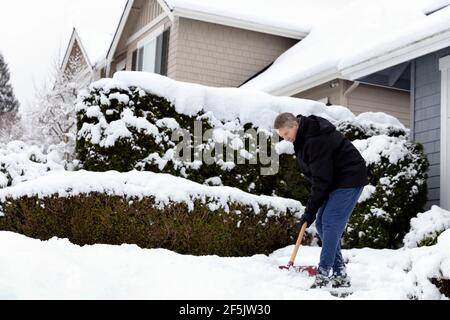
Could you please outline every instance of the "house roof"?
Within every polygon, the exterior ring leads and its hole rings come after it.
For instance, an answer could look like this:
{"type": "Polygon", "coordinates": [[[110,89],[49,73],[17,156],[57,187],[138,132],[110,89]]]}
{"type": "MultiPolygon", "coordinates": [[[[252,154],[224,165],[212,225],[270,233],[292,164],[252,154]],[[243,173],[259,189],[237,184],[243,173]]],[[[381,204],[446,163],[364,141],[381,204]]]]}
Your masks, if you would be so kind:
{"type": "Polygon", "coordinates": [[[394,1],[381,0],[372,2],[360,1],[355,1],[345,6],[328,19],[314,27],[309,35],[295,46],[279,57],[269,69],[245,84],[243,88],[256,89],[278,95],[292,95],[337,78],[353,80],[446,47],[450,45],[450,0],[398,0],[394,1]]]}
{"type": "Polygon", "coordinates": [[[70,55],[72,51],[74,46],[77,45],[80,49],[84,59],[89,67],[92,71],[93,66],[90,61],[90,60],[89,56],[82,42],[76,29],[77,28],[73,28],[71,36],[65,52],[61,67],[62,70],[65,70],[69,61],[70,55]]]}
{"type": "Polygon", "coordinates": [[[174,15],[247,29],[280,35],[288,37],[300,39],[305,37],[317,23],[325,19],[332,14],[339,8],[357,0],[267,0],[263,1],[259,0],[210,0],[206,1],[202,0],[160,0],[160,3],[165,3],[174,15]]]}
{"type": "Polygon", "coordinates": [[[89,66],[92,69],[102,63],[106,58],[107,53],[113,39],[114,33],[117,27],[121,13],[125,4],[124,0],[119,0],[121,1],[114,2],[109,9],[103,13],[101,19],[94,21],[83,16],[76,22],[71,36],[67,44],[62,67],[66,65],[73,46],[75,42],[78,43],[89,66]]]}
{"type": "MultiPolygon", "coordinates": [[[[183,17],[240,28],[298,39],[304,38],[318,21],[325,19],[330,15],[334,13],[337,8],[349,3],[363,0],[267,0],[263,1],[257,0],[175,0],[157,0],[171,20],[175,16],[183,17]]],[[[135,0],[128,0],[108,52],[107,59],[111,61],[135,0]]]]}

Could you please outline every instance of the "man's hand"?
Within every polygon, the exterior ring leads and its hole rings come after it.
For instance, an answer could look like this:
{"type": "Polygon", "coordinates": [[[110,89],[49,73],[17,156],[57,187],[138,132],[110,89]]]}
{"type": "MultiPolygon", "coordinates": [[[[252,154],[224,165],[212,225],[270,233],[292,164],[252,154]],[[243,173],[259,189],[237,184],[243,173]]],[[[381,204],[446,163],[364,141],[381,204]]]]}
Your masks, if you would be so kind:
{"type": "Polygon", "coordinates": [[[300,219],[300,221],[299,223],[301,228],[306,222],[307,224],[307,228],[308,228],[315,222],[316,218],[316,214],[309,213],[305,213],[300,219]]]}

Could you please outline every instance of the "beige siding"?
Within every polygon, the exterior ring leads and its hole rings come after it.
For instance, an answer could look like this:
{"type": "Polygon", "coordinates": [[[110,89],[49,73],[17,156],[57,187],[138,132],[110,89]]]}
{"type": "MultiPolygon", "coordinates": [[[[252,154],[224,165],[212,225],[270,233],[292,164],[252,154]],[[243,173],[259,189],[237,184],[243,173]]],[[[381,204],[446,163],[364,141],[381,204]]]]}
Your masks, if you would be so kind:
{"type": "Polygon", "coordinates": [[[408,92],[396,90],[375,86],[361,84],[358,88],[348,95],[348,107],[357,115],[363,112],[383,112],[391,115],[399,119],[405,126],[410,127],[410,93],[408,92]]]}
{"type": "Polygon", "coordinates": [[[158,16],[163,13],[163,10],[156,0],[147,0],[140,3],[139,3],[137,7],[140,8],[140,13],[137,19],[135,27],[133,31],[133,33],[137,32],[148,24],[152,21],[158,16]]]}
{"type": "Polygon", "coordinates": [[[169,44],[168,63],[168,75],[167,75],[169,78],[176,79],[176,67],[177,69],[176,59],[178,46],[179,24],[179,19],[180,18],[176,17],[171,25],[170,34],[169,44]]]}
{"type": "Polygon", "coordinates": [[[341,105],[347,107],[356,115],[365,112],[383,112],[391,115],[399,119],[406,127],[410,127],[410,96],[409,92],[385,88],[371,85],[361,84],[354,90],[345,95],[345,92],[352,86],[353,82],[338,79],[297,94],[293,97],[315,100],[320,100],[324,98],[329,98],[329,102],[334,105],[341,105]],[[332,84],[338,84],[333,87],[332,84]]]}
{"type": "Polygon", "coordinates": [[[318,101],[325,98],[328,98],[330,103],[334,105],[343,105],[342,98],[341,89],[342,81],[337,80],[335,81],[329,82],[316,87],[305,91],[298,94],[294,95],[294,97],[318,101]],[[337,82],[340,85],[338,86],[331,85],[337,82]]]}
{"type": "Polygon", "coordinates": [[[176,48],[176,57],[171,56],[172,61],[170,65],[171,75],[177,80],[197,83],[211,86],[224,87],[236,87],[240,85],[246,80],[270,64],[284,52],[296,44],[298,40],[271,35],[225,26],[183,18],[179,18],[176,35],[176,41],[171,46],[176,48]],[[176,69],[173,68],[176,63],[176,69]]]}

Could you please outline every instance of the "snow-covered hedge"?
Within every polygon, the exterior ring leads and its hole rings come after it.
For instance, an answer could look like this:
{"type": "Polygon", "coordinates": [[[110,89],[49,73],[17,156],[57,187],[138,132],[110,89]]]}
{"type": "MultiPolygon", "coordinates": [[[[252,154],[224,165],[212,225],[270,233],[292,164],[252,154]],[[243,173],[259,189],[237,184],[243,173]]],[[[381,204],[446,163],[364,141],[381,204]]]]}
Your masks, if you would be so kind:
{"type": "Polygon", "coordinates": [[[81,93],[77,106],[79,120],[77,148],[78,158],[86,170],[99,171],[117,170],[123,172],[134,170],[161,172],[183,177],[203,184],[232,186],[256,194],[274,195],[298,200],[305,204],[308,197],[310,185],[299,172],[292,145],[284,142],[278,142],[271,129],[275,117],[281,112],[309,115],[314,114],[328,119],[351,140],[358,139],[355,144],[360,150],[368,163],[371,184],[364,194],[364,199],[357,208],[350,224],[346,238],[346,244],[351,247],[367,246],[382,247],[401,245],[403,237],[409,226],[409,219],[422,210],[426,195],[426,176],[427,163],[420,146],[407,141],[405,137],[407,130],[397,119],[382,113],[366,113],[356,116],[348,109],[340,106],[327,106],[318,102],[286,97],[276,97],[257,91],[227,88],[211,88],[199,85],[178,82],[157,75],[145,73],[120,72],[112,79],[104,79],[91,85],[89,92],[81,93]],[[182,140],[190,140],[189,160],[175,156],[181,152],[171,138],[180,128],[187,131],[182,140]],[[276,151],[281,156],[276,175],[262,175],[262,169],[269,167],[271,163],[260,161],[266,153],[269,160],[277,160],[276,152],[270,153],[267,149],[276,151]],[[196,120],[201,123],[203,130],[211,129],[212,134],[196,142],[194,137],[196,120]],[[215,151],[219,145],[235,156],[231,161],[215,151]],[[206,150],[214,161],[206,164],[199,156],[206,150]],[[235,161],[240,154],[244,162],[235,161]],[[268,139],[265,145],[260,143],[261,139],[268,139]],[[248,134],[252,129],[255,134],[248,134]]]}
{"type": "Polygon", "coordinates": [[[426,177],[428,162],[424,156],[422,146],[400,138],[382,135],[363,140],[352,141],[364,158],[368,166],[370,184],[365,189],[353,214],[350,219],[344,238],[347,244],[352,247],[370,247],[381,248],[402,246],[402,241],[409,228],[409,221],[421,211],[426,201],[427,190],[426,177]]]}
{"type": "Polygon", "coordinates": [[[58,171],[65,170],[65,167],[60,155],[56,150],[51,150],[47,153],[44,153],[42,149],[36,146],[31,146],[24,142],[20,141],[13,141],[5,145],[0,145],[0,189],[5,187],[12,186],[25,181],[31,180],[46,174],[51,171],[58,171]]]}
{"type": "Polygon", "coordinates": [[[45,240],[55,237],[66,238],[79,245],[102,243],[118,245],[125,243],[136,244],[144,248],[164,248],[183,253],[199,255],[245,256],[257,254],[268,254],[281,247],[289,245],[295,241],[298,231],[293,227],[305,208],[298,201],[274,197],[252,195],[235,188],[206,186],[181,178],[170,175],[135,171],[121,173],[114,171],[99,173],[81,170],[76,172],[63,171],[50,173],[42,177],[0,190],[0,230],[19,232],[28,236],[45,240]]]}
{"type": "Polygon", "coordinates": [[[408,234],[405,236],[404,241],[405,246],[411,248],[423,246],[428,246],[436,244],[439,235],[448,229],[450,229],[450,212],[434,205],[429,211],[420,214],[415,218],[411,219],[411,228],[408,234]]]}

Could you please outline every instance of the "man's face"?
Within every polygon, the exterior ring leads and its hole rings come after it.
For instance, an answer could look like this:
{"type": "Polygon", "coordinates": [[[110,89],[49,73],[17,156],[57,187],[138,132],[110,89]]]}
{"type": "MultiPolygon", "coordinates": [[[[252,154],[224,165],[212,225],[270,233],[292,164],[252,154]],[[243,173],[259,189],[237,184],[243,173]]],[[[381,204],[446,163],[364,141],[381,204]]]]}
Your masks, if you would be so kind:
{"type": "Polygon", "coordinates": [[[294,143],[296,138],[298,129],[299,127],[297,122],[295,122],[292,127],[287,126],[276,130],[277,134],[281,137],[286,141],[293,143],[294,143]]]}

